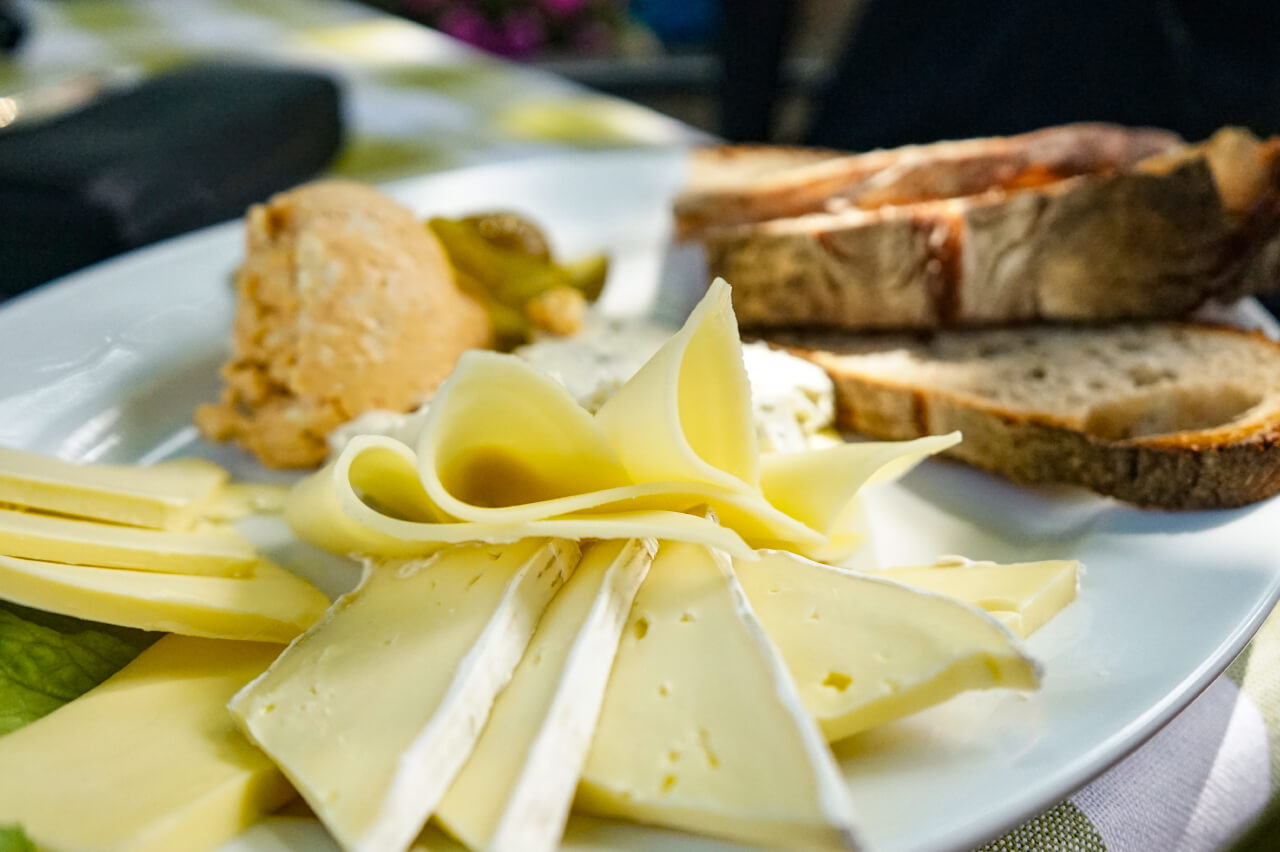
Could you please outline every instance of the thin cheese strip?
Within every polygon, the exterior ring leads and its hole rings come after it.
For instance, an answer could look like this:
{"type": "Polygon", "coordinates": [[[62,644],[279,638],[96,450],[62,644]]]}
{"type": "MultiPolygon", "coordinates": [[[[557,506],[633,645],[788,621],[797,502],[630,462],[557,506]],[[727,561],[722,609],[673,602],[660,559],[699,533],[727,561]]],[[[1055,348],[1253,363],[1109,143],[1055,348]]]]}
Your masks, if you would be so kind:
{"type": "Polygon", "coordinates": [[[751,421],[750,391],[728,284],[718,278],[683,326],[596,414],[596,419],[629,474],[637,482],[673,480],[717,484],[730,489],[756,488],[759,480],[759,454],[756,434],[751,421]]]}
{"type": "Polygon", "coordinates": [[[959,599],[982,608],[998,618],[1019,636],[1028,637],[1076,598],[1082,567],[1078,561],[1064,560],[1004,564],[955,560],[931,566],[890,568],[879,575],[902,583],[959,599]]]}
{"type": "Polygon", "coordinates": [[[113,525],[0,509],[0,554],[45,561],[177,574],[200,574],[218,576],[234,576],[248,572],[259,557],[253,546],[229,528],[215,532],[183,533],[113,525]]]}
{"type": "Polygon", "coordinates": [[[317,588],[279,567],[264,561],[255,565],[251,576],[235,578],[138,572],[63,564],[0,556],[0,598],[38,609],[120,626],[205,637],[286,643],[320,618],[330,602],[317,588]]]}
{"type": "Polygon", "coordinates": [[[185,530],[228,478],[227,472],[209,462],[160,464],[148,467],[76,464],[39,454],[0,447],[0,503],[76,517],[89,518],[127,525],[172,530],[185,530]]]}
{"type": "Polygon", "coordinates": [[[204,852],[215,849],[295,796],[276,766],[236,731],[225,704],[239,688],[263,671],[281,650],[277,645],[165,636],[108,681],[48,716],[0,739],[0,824],[18,824],[43,849],[73,852],[204,852]]]}
{"type": "Polygon", "coordinates": [[[1037,665],[1008,631],[982,611],[955,599],[914,589],[902,584],[817,563],[787,552],[763,552],[757,561],[735,563],[737,575],[763,625],[780,650],[806,706],[830,741],[837,740],[937,704],[965,690],[999,687],[1036,688],[1040,675],[1037,665]]]}
{"type": "MultiPolygon", "coordinates": [[[[403,556],[427,554],[445,545],[465,542],[508,543],[531,537],[590,538],[608,539],[658,536],[715,546],[748,559],[752,551],[735,531],[708,519],[677,511],[650,509],[640,506],[631,511],[603,511],[512,523],[494,522],[464,522],[442,523],[398,517],[378,509],[394,507],[396,514],[420,518],[434,510],[417,477],[414,452],[397,441],[379,436],[360,436],[349,444],[337,461],[299,483],[286,506],[286,519],[298,537],[331,552],[403,556]],[[362,481],[366,488],[355,488],[362,481]]],[[[676,505],[687,509],[707,501],[688,495],[676,505]]]]}
{"type": "Polygon", "coordinates": [[[492,852],[552,852],[558,845],[593,733],[621,633],[635,595],[650,566],[658,545],[653,539],[596,543],[586,551],[577,569],[548,607],[510,683],[500,694],[474,751],[435,812],[435,819],[470,849],[492,852]]]}
{"type": "Polygon", "coordinates": [[[842,514],[863,485],[897,478],[924,459],[959,443],[959,432],[945,435],[930,436],[910,441],[850,443],[828,448],[803,452],[766,454],[762,459],[761,488],[769,503],[808,526],[828,535],[835,531],[842,514]]]}

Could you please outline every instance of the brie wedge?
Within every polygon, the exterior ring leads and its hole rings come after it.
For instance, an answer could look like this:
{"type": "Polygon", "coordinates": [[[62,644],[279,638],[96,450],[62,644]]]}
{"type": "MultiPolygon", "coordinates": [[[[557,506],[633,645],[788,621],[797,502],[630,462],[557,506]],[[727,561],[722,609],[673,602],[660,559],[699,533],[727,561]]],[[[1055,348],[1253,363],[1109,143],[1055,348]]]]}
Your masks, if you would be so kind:
{"type": "Polygon", "coordinates": [[[831,567],[784,551],[764,551],[756,562],[740,561],[734,565],[752,606],[782,654],[806,706],[831,742],[934,705],[964,690],[996,687],[1035,688],[1039,681],[1039,670],[1013,635],[987,614],[962,602],[873,576],[831,567]]]}
{"type": "Polygon", "coordinates": [[[573,576],[553,599],[510,682],[495,702],[492,714],[472,754],[437,809],[434,817],[447,831],[470,849],[518,852],[552,852],[560,840],[595,726],[621,633],[638,588],[648,571],[658,544],[652,539],[595,543],[587,550],[573,576]]]}
{"type": "Polygon", "coordinates": [[[338,601],[321,622],[290,646],[268,671],[237,695],[229,707],[242,728],[281,768],[343,848],[349,852],[399,852],[408,848],[469,756],[499,691],[505,686],[529,642],[543,610],[577,564],[579,552],[573,541],[533,539],[503,546],[465,545],[444,550],[426,559],[371,563],[359,588],[338,601]]]}
{"type": "Polygon", "coordinates": [[[779,654],[756,617],[724,554],[689,543],[663,543],[631,610],[579,788],[577,805],[587,811],[755,844],[791,848],[857,848],[847,790],[822,735],[807,712],[779,654]]]}

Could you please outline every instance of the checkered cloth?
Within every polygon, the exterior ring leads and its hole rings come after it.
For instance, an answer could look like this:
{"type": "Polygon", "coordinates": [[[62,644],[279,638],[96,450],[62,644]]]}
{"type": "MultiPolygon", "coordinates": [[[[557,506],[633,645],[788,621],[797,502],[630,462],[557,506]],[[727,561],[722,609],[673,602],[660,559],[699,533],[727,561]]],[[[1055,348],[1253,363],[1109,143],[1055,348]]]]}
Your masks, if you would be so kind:
{"type": "MultiPolygon", "coordinates": [[[[197,58],[239,56],[274,62],[305,63],[328,69],[344,81],[349,143],[333,172],[371,182],[470,164],[516,159],[570,149],[687,143],[702,137],[683,125],[623,101],[592,94],[568,82],[529,68],[514,69],[425,29],[341,0],[46,0],[22,5],[34,24],[32,36],[17,60],[0,60],[0,91],[21,89],[77,71],[121,64],[147,74],[197,58]]],[[[996,852],[1191,852],[1222,849],[1260,817],[1280,814],[1280,701],[1280,616],[1272,618],[1227,673],[1144,747],[1072,797],[984,848],[996,852]]],[[[1249,850],[1280,849],[1280,839],[1253,832],[1249,850]]]]}

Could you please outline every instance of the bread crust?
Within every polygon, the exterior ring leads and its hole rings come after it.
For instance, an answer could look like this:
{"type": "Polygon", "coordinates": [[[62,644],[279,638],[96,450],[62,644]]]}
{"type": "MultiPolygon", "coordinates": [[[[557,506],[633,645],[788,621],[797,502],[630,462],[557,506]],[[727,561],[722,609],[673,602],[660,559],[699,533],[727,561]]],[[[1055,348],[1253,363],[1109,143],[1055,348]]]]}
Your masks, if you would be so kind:
{"type": "MultiPolygon", "coordinates": [[[[1140,506],[1170,510],[1205,510],[1244,506],[1280,493],[1280,400],[1274,397],[1248,418],[1199,430],[1115,440],[1091,434],[1065,418],[1041,412],[1016,410],[980,397],[859,373],[837,348],[806,348],[788,340],[785,349],[825,368],[836,385],[838,427],[874,438],[896,441],[960,430],[964,440],[945,455],[1024,484],[1062,483],[1076,485],[1140,506]]],[[[1260,357],[1280,360],[1280,345],[1259,335],[1230,329],[1189,326],[1195,332],[1252,338],[1260,357]]]]}

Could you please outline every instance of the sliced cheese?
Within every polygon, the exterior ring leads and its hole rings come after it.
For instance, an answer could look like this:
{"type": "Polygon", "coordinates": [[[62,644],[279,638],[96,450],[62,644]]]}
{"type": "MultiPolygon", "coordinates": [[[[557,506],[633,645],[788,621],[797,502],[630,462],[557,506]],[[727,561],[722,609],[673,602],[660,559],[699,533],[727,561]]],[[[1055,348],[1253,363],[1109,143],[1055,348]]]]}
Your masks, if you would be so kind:
{"type": "MultiPolygon", "coordinates": [[[[709,544],[747,558],[752,551],[735,531],[703,517],[667,509],[652,509],[642,501],[620,501],[618,511],[595,510],[537,520],[470,522],[433,521],[441,513],[421,486],[413,450],[394,440],[377,435],[353,438],[336,461],[301,481],[290,495],[284,517],[299,538],[331,552],[401,556],[426,555],[446,545],[474,541],[497,545],[534,537],[591,538],[603,539],[663,537],[709,544]]],[[[674,504],[684,509],[706,504],[706,499],[688,495],[674,504]]]]}
{"type": "Polygon", "coordinates": [[[753,612],[724,554],[684,543],[663,543],[634,603],[605,696],[596,732],[579,787],[578,806],[593,812],[761,845],[795,848],[852,848],[856,845],[846,788],[821,734],[807,712],[779,654],[753,612]]]}
{"type": "Polygon", "coordinates": [[[278,764],[347,852],[396,852],[407,849],[468,757],[498,693],[511,676],[547,603],[576,567],[578,545],[562,540],[532,540],[501,547],[470,545],[445,550],[428,559],[372,564],[357,590],[339,600],[322,621],[291,646],[264,675],[236,696],[229,707],[243,729],[278,764]]]}
{"type": "Polygon", "coordinates": [[[289,492],[289,487],[279,483],[237,483],[229,483],[217,491],[214,497],[202,510],[200,514],[204,519],[223,522],[232,521],[254,514],[278,514],[282,512],[289,492]]]}
{"type": "Polygon", "coordinates": [[[173,532],[92,522],[54,516],[0,509],[0,554],[46,561],[167,573],[230,576],[247,573],[259,558],[254,547],[231,529],[203,532],[173,532]]]}
{"type": "Polygon", "coordinates": [[[653,540],[600,542],[589,547],[576,571],[549,606],[512,680],[499,696],[487,724],[468,761],[435,812],[435,819],[452,835],[472,850],[524,852],[552,852],[558,845],[591,739],[620,637],[634,597],[651,564],[657,545],[653,540]]]}
{"type": "Polygon", "coordinates": [[[0,447],[0,503],[31,508],[64,515],[94,519],[133,526],[175,530],[186,529],[229,477],[226,471],[208,462],[195,460],[147,466],[128,466],[77,464],[36,453],[0,447]]]}
{"type": "Polygon", "coordinates": [[[638,482],[672,480],[718,484],[731,489],[756,488],[759,478],[759,449],[751,415],[751,394],[728,284],[717,278],[684,325],[594,415],[626,470],[638,482]]]}
{"type": "Polygon", "coordinates": [[[1033,688],[1039,684],[1039,668],[1009,632],[983,612],[955,599],[924,592],[901,584],[816,563],[790,553],[764,552],[757,561],[735,563],[738,575],[755,611],[778,647],[808,709],[832,742],[941,702],[964,690],[998,687],[1033,688]]]}
{"type": "Polygon", "coordinates": [[[1076,598],[1082,567],[1078,561],[1060,560],[1006,564],[953,560],[941,561],[933,566],[891,568],[880,575],[902,583],[959,599],[988,611],[1019,636],[1026,637],[1038,629],[1076,598]]]}
{"type": "Polygon", "coordinates": [[[213,850],[295,795],[273,763],[237,732],[225,708],[228,698],[265,669],[281,649],[275,645],[170,636],[162,638],[104,684],[32,724],[0,739],[0,824],[18,823],[40,848],[58,852],[199,852],[213,850]]]}
{"type": "Polygon", "coordinates": [[[153,573],[54,563],[0,555],[0,598],[38,609],[106,623],[142,629],[206,637],[284,643],[292,639],[320,618],[330,601],[310,583],[269,562],[259,561],[246,577],[224,577],[153,573]]]}

